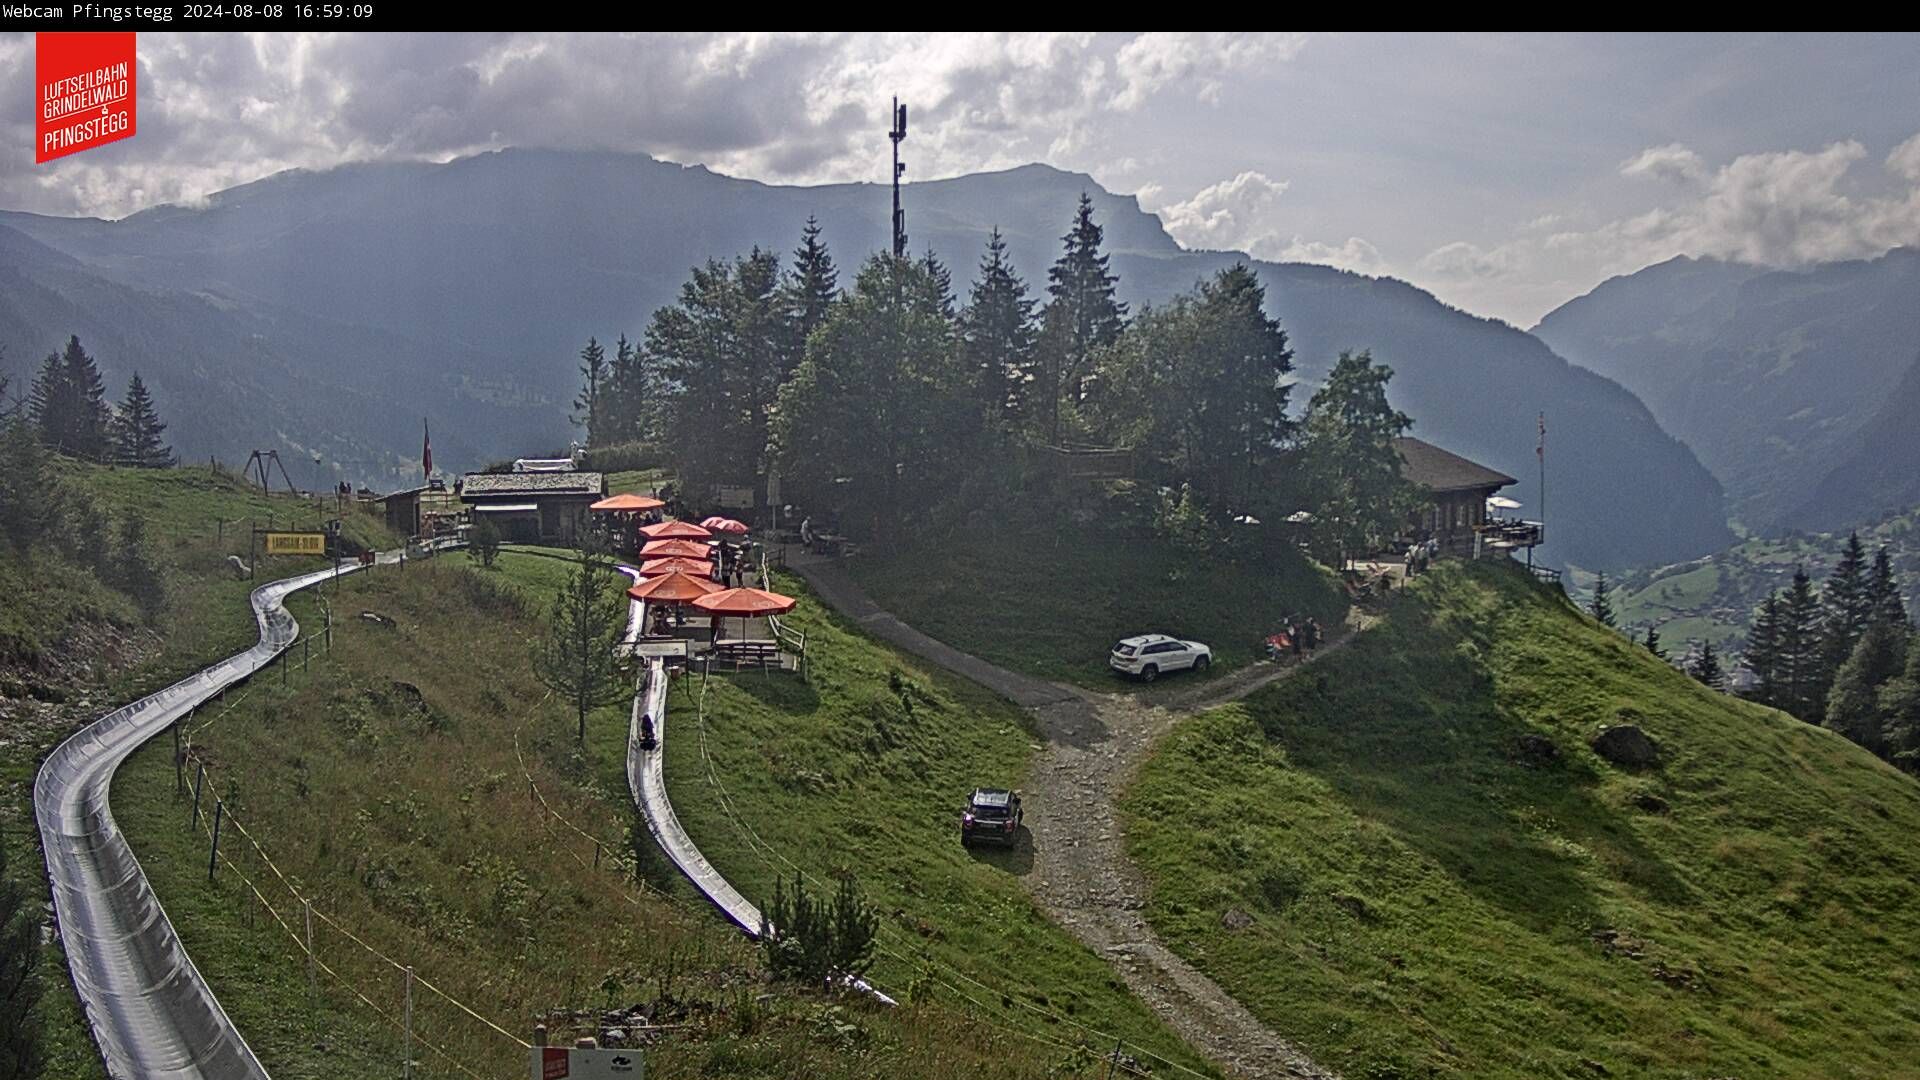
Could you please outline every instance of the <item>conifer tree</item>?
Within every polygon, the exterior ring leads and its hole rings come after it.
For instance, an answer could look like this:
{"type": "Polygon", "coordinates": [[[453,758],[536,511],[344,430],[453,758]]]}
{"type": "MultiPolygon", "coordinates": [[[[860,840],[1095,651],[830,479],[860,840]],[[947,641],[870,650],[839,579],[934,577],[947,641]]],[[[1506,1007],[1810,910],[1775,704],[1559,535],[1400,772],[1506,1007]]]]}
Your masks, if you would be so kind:
{"type": "Polygon", "coordinates": [[[1077,408],[1085,393],[1085,383],[1097,351],[1117,339],[1125,324],[1127,305],[1115,299],[1117,276],[1109,273],[1109,257],[1101,252],[1104,231],[1093,219],[1092,199],[1083,192],[1071,230],[1062,238],[1063,252],[1049,271],[1048,300],[1044,313],[1036,392],[1041,436],[1056,444],[1062,437],[1062,407],[1077,408]]]}
{"type": "Polygon", "coordinates": [[[1817,722],[1824,714],[1824,638],[1821,624],[1819,599],[1804,568],[1798,568],[1781,603],[1778,643],[1779,707],[1802,720],[1817,722]]]}
{"type": "Polygon", "coordinates": [[[1688,671],[1697,681],[1716,690],[1725,690],[1725,676],[1718,654],[1711,641],[1703,641],[1693,658],[1688,671]]]}
{"type": "Polygon", "coordinates": [[[1881,620],[1911,626],[1911,619],[1906,609],[1897,578],[1892,566],[1888,546],[1883,544],[1877,550],[1870,570],[1867,576],[1866,601],[1870,620],[1881,620]]]}
{"type": "Polygon", "coordinates": [[[997,227],[992,230],[966,308],[959,318],[961,349],[972,382],[976,404],[987,424],[1006,426],[1020,417],[1032,366],[1037,333],[1034,315],[1034,302],[1006,256],[1006,245],[997,227]]]}
{"type": "Polygon", "coordinates": [[[63,352],[49,354],[31,389],[28,411],[46,445],[61,453],[91,461],[106,461],[111,449],[110,430],[111,412],[104,398],[104,384],[94,361],[75,336],[71,336],[63,352]]]}
{"type": "Polygon", "coordinates": [[[1609,627],[1616,626],[1615,615],[1611,602],[1611,588],[1604,573],[1598,574],[1589,606],[1589,612],[1596,620],[1609,627]]]}
{"type": "Polygon", "coordinates": [[[1887,744],[1887,757],[1897,766],[1911,773],[1920,773],[1920,643],[1916,643],[1910,635],[1906,652],[1906,660],[1902,672],[1882,686],[1877,704],[1881,727],[1887,744]]]}
{"type": "Polygon", "coordinates": [[[137,468],[163,468],[171,466],[176,461],[172,450],[161,438],[168,425],[160,421],[151,394],[136,370],[131,377],[126,395],[114,418],[113,429],[116,463],[137,468]]]}
{"type": "Polygon", "coordinates": [[[582,551],[575,569],[554,593],[544,637],[537,641],[532,665],[537,678],[577,710],[579,742],[584,742],[587,715],[593,708],[619,700],[626,692],[615,650],[624,629],[624,610],[617,600],[616,578],[609,561],[599,552],[582,551]]]}
{"type": "Polygon", "coordinates": [[[1753,618],[1744,655],[1745,666],[1753,673],[1756,681],[1750,697],[1761,704],[1779,707],[1780,640],[1782,615],[1779,593],[1771,590],[1753,618]]]}
{"type": "MultiPolygon", "coordinates": [[[[1392,407],[1386,391],[1393,371],[1364,352],[1341,354],[1323,386],[1312,396],[1301,424],[1301,470],[1318,499],[1315,524],[1316,545],[1343,564],[1346,558],[1369,549],[1403,522],[1417,496],[1402,475],[1402,459],[1393,442],[1413,425],[1412,418],[1392,407]]],[[[1270,387],[1287,369],[1291,354],[1276,323],[1267,329],[1265,347],[1245,350],[1249,359],[1260,356],[1267,368],[1262,384],[1270,387]]],[[[1268,394],[1262,406],[1270,422],[1251,433],[1257,441],[1271,442],[1283,431],[1271,423],[1284,408],[1285,397],[1268,394]]],[[[1245,382],[1237,395],[1252,402],[1261,395],[1245,382]]],[[[1240,509],[1216,501],[1210,508],[1216,513],[1240,509]]],[[[1207,422],[1207,416],[1189,416],[1188,424],[1207,422]]],[[[1248,447],[1240,453],[1257,454],[1248,447]]]]}
{"type": "Polygon", "coordinates": [[[0,427],[0,528],[17,552],[25,553],[46,536],[61,514],[58,484],[47,452],[32,421],[24,414],[17,414],[0,427]]]}
{"type": "Polygon", "coordinates": [[[597,431],[602,390],[606,383],[608,372],[604,347],[599,344],[596,338],[591,337],[579,354],[581,363],[579,369],[583,381],[581,390],[574,402],[573,422],[585,430],[585,441],[590,446],[599,445],[606,432],[597,431]]]}
{"type": "Polygon", "coordinates": [[[950,322],[957,319],[951,272],[930,246],[920,262],[925,276],[920,279],[930,291],[929,298],[932,306],[950,322]]]}
{"type": "Polygon", "coordinates": [[[821,228],[816,218],[810,215],[803,230],[801,244],[794,252],[794,264],[781,287],[781,304],[789,329],[789,342],[782,358],[782,382],[802,363],[807,340],[826,320],[838,295],[837,268],[821,236],[821,228]]]}
{"type": "Polygon", "coordinates": [[[1651,653],[1662,660],[1668,659],[1668,652],[1661,646],[1659,632],[1657,627],[1650,626],[1647,631],[1644,645],[1651,653]]]}
{"type": "Polygon", "coordinates": [[[1822,647],[1823,680],[1830,681],[1834,672],[1845,662],[1866,630],[1871,613],[1871,599],[1868,592],[1868,561],[1857,531],[1849,534],[1840,559],[1828,577],[1821,591],[1822,626],[1825,637],[1822,647]]]}

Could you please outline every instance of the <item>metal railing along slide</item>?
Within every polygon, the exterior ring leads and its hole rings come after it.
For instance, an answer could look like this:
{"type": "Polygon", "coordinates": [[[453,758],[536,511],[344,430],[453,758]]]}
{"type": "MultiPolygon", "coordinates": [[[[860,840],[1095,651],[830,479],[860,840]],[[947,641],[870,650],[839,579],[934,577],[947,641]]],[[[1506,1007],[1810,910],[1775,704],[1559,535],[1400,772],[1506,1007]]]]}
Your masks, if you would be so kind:
{"type": "MultiPolygon", "coordinates": [[[[258,586],[250,596],[260,635],[258,644],[136,702],[109,713],[73,734],[48,755],[35,779],[34,798],[60,937],[77,994],[109,1074],[119,1080],[263,1080],[268,1075],[195,966],[111,813],[107,797],[116,770],[135,750],[217,693],[259,671],[297,639],[300,627],[282,603],[289,594],[361,568],[357,564],[300,575],[258,586]]],[[[394,554],[380,557],[380,563],[396,562],[394,554]]]]}

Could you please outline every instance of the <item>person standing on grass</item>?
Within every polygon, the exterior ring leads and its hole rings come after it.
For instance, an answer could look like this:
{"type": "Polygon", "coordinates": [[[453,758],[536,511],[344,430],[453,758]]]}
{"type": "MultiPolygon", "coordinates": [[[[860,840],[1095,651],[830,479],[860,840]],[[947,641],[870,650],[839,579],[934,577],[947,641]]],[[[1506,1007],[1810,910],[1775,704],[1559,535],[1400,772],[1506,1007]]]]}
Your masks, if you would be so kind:
{"type": "Polygon", "coordinates": [[[1305,626],[1306,649],[1309,655],[1313,654],[1321,638],[1321,629],[1316,618],[1309,617],[1305,626]]]}
{"type": "Polygon", "coordinates": [[[1288,633],[1292,653],[1296,659],[1301,656],[1303,644],[1302,639],[1304,630],[1300,622],[1295,619],[1288,619],[1288,633]]]}

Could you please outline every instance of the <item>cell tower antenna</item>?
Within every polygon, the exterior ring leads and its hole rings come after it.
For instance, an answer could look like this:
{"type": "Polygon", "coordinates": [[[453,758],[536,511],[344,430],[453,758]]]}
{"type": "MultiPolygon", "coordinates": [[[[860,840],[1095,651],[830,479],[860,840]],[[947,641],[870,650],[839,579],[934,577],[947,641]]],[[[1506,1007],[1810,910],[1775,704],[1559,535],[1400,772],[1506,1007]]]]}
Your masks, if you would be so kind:
{"type": "Polygon", "coordinates": [[[889,135],[893,149],[892,193],[893,199],[892,222],[893,255],[897,258],[906,258],[908,239],[905,225],[905,218],[900,199],[900,179],[907,167],[900,161],[900,144],[907,136],[907,109],[896,96],[893,100],[892,125],[889,135]]]}

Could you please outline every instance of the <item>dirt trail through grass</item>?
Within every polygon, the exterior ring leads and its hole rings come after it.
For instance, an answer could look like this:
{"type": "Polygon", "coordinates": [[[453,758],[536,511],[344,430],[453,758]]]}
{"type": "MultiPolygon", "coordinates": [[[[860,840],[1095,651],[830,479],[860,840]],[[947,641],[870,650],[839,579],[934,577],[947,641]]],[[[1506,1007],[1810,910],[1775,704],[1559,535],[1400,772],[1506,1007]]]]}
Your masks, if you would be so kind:
{"type": "MultiPolygon", "coordinates": [[[[1025,816],[1035,857],[1025,882],[1048,915],[1111,962],[1130,987],[1185,1038],[1232,1075],[1254,1079],[1334,1076],[1258,1019],[1211,980],[1160,942],[1144,918],[1146,884],[1126,854],[1115,800],[1161,736],[1186,715],[1239,699],[1295,670],[1299,663],[1263,663],[1156,697],[1103,693],[1049,682],[1001,668],[923,634],[882,609],[832,560],[797,554],[789,563],[827,603],[873,635],[999,692],[1030,711],[1046,744],[1033,763],[1025,816]]],[[[1365,622],[1357,612],[1318,656],[1338,651],[1365,622]]]]}

